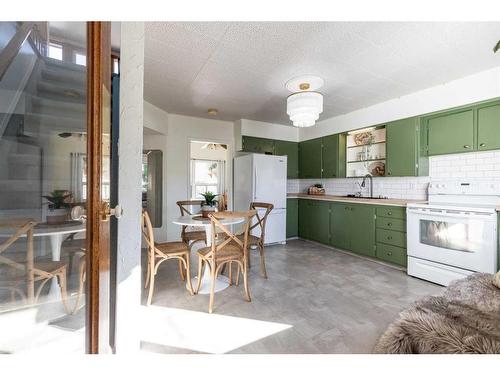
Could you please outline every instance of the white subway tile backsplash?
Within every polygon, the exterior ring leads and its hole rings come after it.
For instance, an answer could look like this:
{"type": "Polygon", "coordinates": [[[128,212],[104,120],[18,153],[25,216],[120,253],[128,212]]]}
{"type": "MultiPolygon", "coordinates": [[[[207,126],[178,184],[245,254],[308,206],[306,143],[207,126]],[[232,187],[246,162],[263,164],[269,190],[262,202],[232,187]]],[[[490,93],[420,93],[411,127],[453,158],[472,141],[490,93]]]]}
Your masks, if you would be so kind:
{"type": "MultiPolygon", "coordinates": [[[[500,183],[500,151],[488,151],[484,152],[474,152],[455,155],[449,155],[433,156],[429,158],[429,177],[373,177],[374,195],[382,195],[390,198],[409,199],[427,199],[428,184],[433,180],[457,181],[464,179],[493,180],[500,183]]],[[[353,194],[359,191],[362,178],[347,178],[343,179],[289,179],[287,187],[289,193],[306,192],[308,187],[316,183],[322,183],[325,188],[327,194],[338,195],[353,194]]],[[[369,194],[369,184],[361,191],[364,195],[369,194]]]]}

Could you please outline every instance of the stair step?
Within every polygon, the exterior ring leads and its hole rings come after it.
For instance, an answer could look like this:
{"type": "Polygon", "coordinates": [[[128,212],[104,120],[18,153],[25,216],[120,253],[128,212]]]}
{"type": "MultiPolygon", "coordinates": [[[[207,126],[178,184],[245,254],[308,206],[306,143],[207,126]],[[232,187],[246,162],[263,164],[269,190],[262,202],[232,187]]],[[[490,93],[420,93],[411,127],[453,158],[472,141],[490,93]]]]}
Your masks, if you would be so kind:
{"type": "Polygon", "coordinates": [[[74,85],[70,85],[58,82],[49,81],[41,80],[37,85],[38,95],[50,99],[57,100],[61,100],[69,102],[85,103],[86,95],[85,89],[79,86],[74,85]]]}
{"type": "Polygon", "coordinates": [[[74,132],[81,133],[86,131],[86,118],[79,118],[81,119],[36,113],[27,113],[25,119],[24,130],[26,134],[31,134],[36,135],[42,133],[51,133],[55,132],[59,133],[68,132],[74,132]]]}
{"type": "Polygon", "coordinates": [[[59,115],[63,112],[66,117],[82,118],[81,119],[85,118],[86,112],[86,105],[82,103],[70,101],[55,100],[42,97],[38,96],[31,97],[32,107],[31,112],[52,115],[59,115]]]}
{"type": "Polygon", "coordinates": [[[85,66],[80,65],[72,63],[68,63],[67,61],[63,61],[54,59],[47,57],[43,59],[44,61],[45,67],[58,70],[63,70],[72,71],[80,73],[85,74],[87,70],[85,66]]]}
{"type": "Polygon", "coordinates": [[[44,80],[58,82],[69,83],[73,84],[82,88],[86,86],[86,76],[85,72],[76,71],[72,70],[56,68],[52,67],[43,67],[41,74],[44,80]]]}

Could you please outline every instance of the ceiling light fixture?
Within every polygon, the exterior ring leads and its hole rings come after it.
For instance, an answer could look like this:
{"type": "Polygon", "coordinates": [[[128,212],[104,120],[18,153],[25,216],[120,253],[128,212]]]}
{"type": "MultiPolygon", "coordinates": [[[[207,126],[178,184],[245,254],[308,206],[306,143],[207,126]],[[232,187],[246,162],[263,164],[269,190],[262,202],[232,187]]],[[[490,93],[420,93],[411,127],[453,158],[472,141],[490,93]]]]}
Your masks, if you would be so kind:
{"type": "Polygon", "coordinates": [[[218,110],[213,108],[209,108],[211,109],[208,109],[207,113],[210,115],[214,116],[218,114],[218,110]]]}
{"type": "Polygon", "coordinates": [[[293,93],[287,98],[287,113],[290,117],[290,119],[295,127],[309,127],[314,125],[319,116],[323,111],[323,97],[321,93],[314,91],[323,86],[324,82],[322,78],[316,76],[308,75],[294,78],[290,80],[286,83],[286,88],[293,93]]]}

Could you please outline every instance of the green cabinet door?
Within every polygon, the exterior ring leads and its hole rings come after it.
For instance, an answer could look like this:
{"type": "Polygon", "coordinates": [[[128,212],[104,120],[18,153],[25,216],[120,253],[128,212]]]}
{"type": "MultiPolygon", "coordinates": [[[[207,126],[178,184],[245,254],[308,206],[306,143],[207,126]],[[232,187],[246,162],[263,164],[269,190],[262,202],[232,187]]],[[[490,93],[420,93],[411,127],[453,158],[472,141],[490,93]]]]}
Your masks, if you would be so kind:
{"type": "Polygon", "coordinates": [[[312,216],[310,207],[308,203],[308,200],[304,199],[299,199],[298,206],[298,229],[299,237],[306,239],[311,239],[311,226],[313,223],[311,222],[312,216]]]}
{"type": "Polygon", "coordinates": [[[310,239],[324,244],[329,244],[330,240],[330,202],[318,201],[310,200],[308,203],[311,217],[310,234],[310,239]]]}
{"type": "Polygon", "coordinates": [[[243,136],[242,139],[242,151],[248,152],[274,154],[274,145],[275,141],[271,139],[243,136]]]}
{"type": "Polygon", "coordinates": [[[300,178],[322,178],[322,139],[314,139],[312,140],[304,141],[299,143],[299,172],[300,178]]]}
{"type": "Polygon", "coordinates": [[[436,155],[465,152],[469,152],[474,150],[474,121],[473,108],[460,111],[431,117],[427,120],[428,136],[428,155],[436,155]]]}
{"type": "Polygon", "coordinates": [[[295,198],[287,199],[286,218],[286,238],[298,237],[298,219],[299,221],[298,214],[299,209],[298,206],[298,199],[295,198]]]}
{"type": "Polygon", "coordinates": [[[276,139],[274,147],[274,155],[287,155],[287,178],[299,178],[299,151],[297,142],[293,142],[277,140],[276,139]]]}
{"type": "Polygon", "coordinates": [[[375,207],[368,205],[357,205],[357,204],[350,207],[349,229],[350,233],[350,250],[361,255],[375,257],[375,207]]]}
{"type": "Polygon", "coordinates": [[[346,204],[336,203],[331,203],[330,224],[330,234],[331,232],[330,244],[335,247],[341,249],[350,250],[350,206],[346,204]]]}
{"type": "Polygon", "coordinates": [[[477,148],[479,151],[486,150],[500,149],[500,102],[495,104],[478,108],[478,115],[477,119],[478,131],[478,146],[477,148]]]}
{"type": "Polygon", "coordinates": [[[345,177],[345,157],[346,149],[345,134],[335,134],[333,135],[322,138],[322,178],[328,178],[345,177]]]}
{"type": "Polygon", "coordinates": [[[413,118],[409,118],[392,122],[386,125],[386,176],[418,176],[417,166],[418,126],[417,119],[413,118]]]}

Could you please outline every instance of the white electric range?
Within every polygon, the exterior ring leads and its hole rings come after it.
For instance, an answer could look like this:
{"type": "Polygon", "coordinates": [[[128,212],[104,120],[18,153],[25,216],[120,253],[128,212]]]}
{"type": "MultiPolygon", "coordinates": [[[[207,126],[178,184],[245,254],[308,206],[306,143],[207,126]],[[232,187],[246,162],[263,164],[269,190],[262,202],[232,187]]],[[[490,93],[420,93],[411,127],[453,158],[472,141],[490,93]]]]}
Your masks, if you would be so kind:
{"type": "Polygon", "coordinates": [[[474,272],[495,273],[498,268],[497,258],[498,254],[497,209],[500,205],[500,183],[496,182],[472,181],[442,182],[434,181],[429,186],[429,196],[428,203],[416,203],[407,205],[407,249],[408,261],[407,274],[413,276],[434,282],[446,286],[453,280],[464,277],[474,272]]]}

